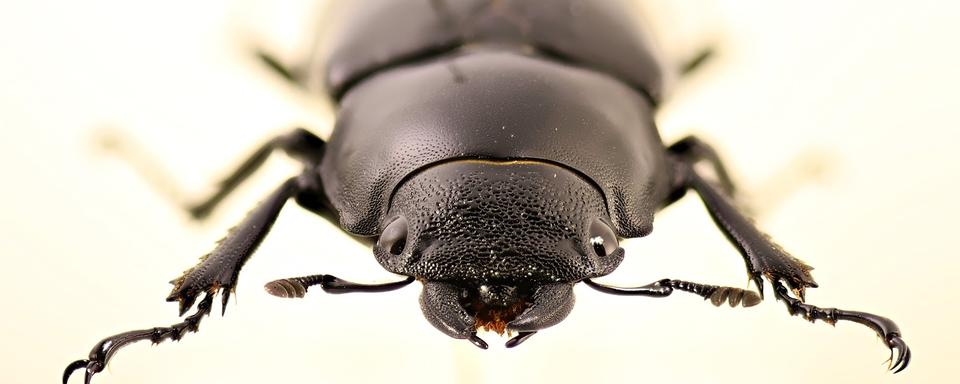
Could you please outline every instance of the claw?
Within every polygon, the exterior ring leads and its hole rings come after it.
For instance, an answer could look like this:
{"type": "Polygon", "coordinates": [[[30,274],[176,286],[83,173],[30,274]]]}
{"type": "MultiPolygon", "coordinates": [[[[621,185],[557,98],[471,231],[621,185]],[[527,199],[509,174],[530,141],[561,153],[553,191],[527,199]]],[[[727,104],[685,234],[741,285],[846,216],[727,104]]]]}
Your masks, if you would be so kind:
{"type": "Polygon", "coordinates": [[[63,378],[62,380],[63,384],[67,384],[70,376],[76,370],[84,367],[90,362],[86,359],[82,359],[73,362],[67,366],[63,374],[63,378]]]}
{"type": "Polygon", "coordinates": [[[771,280],[777,298],[783,301],[791,315],[800,315],[812,322],[819,320],[832,324],[838,321],[849,321],[861,324],[874,330],[890,350],[890,358],[885,362],[890,362],[889,369],[897,373],[905,369],[909,364],[911,357],[911,353],[906,343],[902,340],[899,328],[893,321],[885,317],[863,312],[845,310],[834,308],[822,308],[804,303],[800,299],[789,296],[789,291],[781,280],[771,280]],[[900,351],[895,362],[893,359],[895,350],[900,351]]]}
{"type": "Polygon", "coordinates": [[[177,301],[179,305],[179,316],[184,316],[188,310],[192,308],[196,300],[197,296],[195,293],[178,289],[175,289],[165,300],[169,302],[177,301]]]}
{"type": "Polygon", "coordinates": [[[228,287],[224,287],[222,293],[222,299],[221,303],[222,311],[221,316],[224,316],[229,300],[230,296],[232,292],[232,289],[228,287]]]}
{"type": "Polygon", "coordinates": [[[85,374],[84,384],[90,384],[92,380],[93,375],[103,370],[103,365],[99,362],[95,361],[91,361],[87,366],[85,374]]]}
{"type": "Polygon", "coordinates": [[[84,359],[75,361],[67,366],[63,374],[63,384],[67,384],[70,376],[75,370],[85,368],[85,373],[84,384],[90,384],[93,376],[103,370],[103,363],[95,360],[93,361],[84,359]]]}
{"type": "Polygon", "coordinates": [[[890,357],[887,361],[891,363],[889,366],[889,370],[893,371],[893,373],[898,373],[906,368],[909,364],[911,357],[911,352],[909,348],[903,340],[898,336],[894,335],[889,338],[887,343],[890,348],[890,357]],[[897,359],[894,363],[893,359],[895,349],[899,351],[897,359]]]}
{"type": "Polygon", "coordinates": [[[753,281],[756,286],[758,292],[761,300],[764,298],[764,286],[762,277],[758,274],[755,274],[752,278],[753,281]]]}
{"type": "Polygon", "coordinates": [[[63,383],[66,384],[72,372],[85,366],[86,370],[85,379],[85,384],[90,384],[93,376],[103,370],[114,353],[125,346],[139,341],[148,340],[156,345],[165,340],[180,340],[187,332],[197,332],[201,319],[210,314],[214,293],[207,292],[197,306],[197,311],[180,322],[167,327],[159,327],[136,330],[120,333],[103,339],[94,346],[87,359],[74,361],[66,367],[63,376],[63,383]]]}

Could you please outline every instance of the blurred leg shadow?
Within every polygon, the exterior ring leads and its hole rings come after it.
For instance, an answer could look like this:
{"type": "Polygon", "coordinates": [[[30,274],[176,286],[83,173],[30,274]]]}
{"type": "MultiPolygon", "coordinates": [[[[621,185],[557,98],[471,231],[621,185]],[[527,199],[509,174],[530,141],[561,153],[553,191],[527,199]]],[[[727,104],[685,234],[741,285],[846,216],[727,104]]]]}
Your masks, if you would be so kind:
{"type": "Polygon", "coordinates": [[[779,167],[773,174],[746,188],[739,189],[742,193],[737,199],[737,203],[742,205],[752,217],[758,218],[776,211],[780,207],[787,201],[803,189],[818,185],[829,184],[837,175],[841,166],[838,155],[823,148],[808,148],[802,150],[779,167]]]}

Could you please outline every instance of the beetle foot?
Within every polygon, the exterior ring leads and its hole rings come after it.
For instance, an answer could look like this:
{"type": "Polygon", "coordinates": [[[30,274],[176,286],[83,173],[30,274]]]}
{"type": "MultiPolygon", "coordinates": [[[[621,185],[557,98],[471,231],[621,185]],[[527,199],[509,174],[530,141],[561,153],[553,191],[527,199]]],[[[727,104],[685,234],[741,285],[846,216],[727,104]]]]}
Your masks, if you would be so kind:
{"type": "Polygon", "coordinates": [[[788,290],[779,280],[774,280],[773,284],[777,298],[783,301],[791,315],[800,315],[812,322],[821,320],[829,324],[834,324],[840,320],[855,322],[867,326],[876,332],[890,350],[889,369],[895,373],[902,371],[907,367],[911,359],[911,351],[903,339],[898,326],[891,320],[885,317],[864,312],[846,310],[834,308],[822,308],[804,303],[799,299],[790,296],[788,290]],[[895,351],[898,356],[894,361],[895,351]]]}
{"type": "Polygon", "coordinates": [[[99,372],[103,369],[103,365],[100,362],[83,359],[74,362],[67,366],[63,374],[62,381],[63,384],[67,384],[69,378],[73,372],[78,369],[86,368],[85,381],[86,384],[90,383],[93,375],[99,372]]]}
{"type": "Polygon", "coordinates": [[[88,359],[78,360],[73,362],[67,366],[63,374],[63,384],[67,384],[70,375],[76,370],[85,368],[85,384],[90,384],[93,376],[104,369],[112,356],[121,348],[129,344],[143,340],[150,340],[153,344],[158,344],[166,340],[179,340],[187,333],[197,331],[202,318],[209,314],[212,307],[213,295],[207,293],[197,306],[197,311],[179,323],[166,327],[159,327],[125,332],[104,338],[93,347],[89,354],[88,359]]]}
{"type": "Polygon", "coordinates": [[[68,380],[74,370],[85,368],[84,384],[90,384],[92,381],[92,377],[97,373],[101,372],[104,368],[106,362],[85,360],[78,360],[70,364],[65,370],[63,374],[63,384],[67,384],[68,380]]]}
{"type": "Polygon", "coordinates": [[[887,361],[889,362],[888,369],[894,373],[898,373],[905,369],[908,366],[911,359],[911,352],[909,348],[899,335],[890,335],[885,341],[890,350],[890,356],[887,361]],[[896,362],[894,359],[895,350],[898,352],[896,362]]]}

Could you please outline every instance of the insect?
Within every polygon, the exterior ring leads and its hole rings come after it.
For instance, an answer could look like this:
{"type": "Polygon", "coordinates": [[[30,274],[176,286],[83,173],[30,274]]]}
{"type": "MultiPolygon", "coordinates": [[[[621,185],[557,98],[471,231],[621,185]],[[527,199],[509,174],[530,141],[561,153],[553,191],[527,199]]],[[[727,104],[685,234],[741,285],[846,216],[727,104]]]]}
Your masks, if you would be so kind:
{"type": "Polygon", "coordinates": [[[180,316],[195,308],[181,323],[111,335],[95,345],[88,358],[70,363],[62,376],[65,384],[74,370],[84,369],[87,383],[121,347],[144,339],[157,343],[196,331],[202,319],[211,313],[217,294],[225,308],[243,266],[265,236],[288,200],[339,225],[345,232],[367,239],[377,261],[387,270],[405,278],[385,284],[359,284],[325,274],[280,279],[266,284],[267,292],[282,297],[302,297],[314,285],[330,293],[391,291],[418,281],[424,285],[419,304],[427,320],[444,334],[487,349],[477,330],[516,334],[505,343],[514,348],[541,330],[560,323],[574,307],[573,285],[582,282],[604,293],[660,297],[684,290],[719,304],[750,307],[762,301],[764,278],[773,286],[772,295],[785,304],[790,314],[827,322],[852,321],[872,328],[891,350],[891,369],[899,373],[910,363],[910,352],[896,323],[884,317],[862,312],[812,306],[804,302],[805,289],[816,286],[808,265],[788,254],[745,217],[729,199],[735,188],[715,150],[693,136],[665,146],[652,119],[663,96],[668,69],[660,64],[625,5],[618,2],[486,0],[462,1],[422,0],[352,3],[328,54],[322,60],[288,68],[269,58],[268,63],[300,85],[322,76],[328,95],[337,102],[337,125],[328,141],[300,128],[266,142],[224,180],[216,194],[189,210],[196,218],[208,215],[223,198],[275,152],[284,152],[304,165],[301,173],[285,181],[260,203],[200,262],[177,279],[167,300],[179,302],[180,316]],[[637,287],[612,287],[592,280],[613,272],[625,256],[618,240],[649,235],[655,214],[690,191],[698,195],[718,227],[741,253],[758,292],[668,278],[637,287]],[[710,165],[713,178],[694,165],[710,165]]]}

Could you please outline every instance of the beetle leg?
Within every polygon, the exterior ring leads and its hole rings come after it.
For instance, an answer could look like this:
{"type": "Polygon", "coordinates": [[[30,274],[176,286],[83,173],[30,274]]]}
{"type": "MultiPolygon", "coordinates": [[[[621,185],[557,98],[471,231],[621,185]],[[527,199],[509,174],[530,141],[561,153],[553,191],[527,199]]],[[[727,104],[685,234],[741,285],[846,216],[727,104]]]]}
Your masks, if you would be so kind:
{"type": "Polygon", "coordinates": [[[274,56],[261,49],[257,49],[255,53],[256,57],[265,65],[271,69],[275,73],[293,85],[302,86],[306,77],[302,68],[296,68],[290,67],[284,64],[274,56]]]}
{"type": "Polygon", "coordinates": [[[284,298],[302,298],[310,286],[319,285],[326,293],[336,294],[356,292],[366,292],[375,293],[391,291],[399,289],[408,285],[414,281],[415,277],[408,277],[403,280],[394,282],[378,284],[359,284],[344,280],[332,275],[320,274],[316,275],[281,279],[272,281],[265,285],[265,290],[272,295],[284,298]]]}
{"type": "Polygon", "coordinates": [[[201,219],[207,217],[217,205],[221,202],[245,180],[264,164],[273,151],[280,150],[299,161],[307,168],[311,168],[319,164],[323,156],[325,144],[323,140],[303,128],[298,128],[286,134],[275,137],[262,145],[256,150],[231,173],[225,178],[218,182],[215,192],[199,202],[187,205],[187,209],[194,218],[201,219]]]}
{"type": "Polygon", "coordinates": [[[75,370],[85,368],[85,384],[90,384],[93,376],[103,370],[115,352],[126,345],[143,340],[149,340],[155,344],[168,340],[180,340],[187,332],[196,332],[203,317],[211,312],[214,293],[206,292],[204,297],[197,306],[197,311],[182,322],[166,327],[159,327],[125,332],[105,338],[96,344],[91,351],[87,359],[78,360],[70,364],[65,370],[62,377],[63,384],[67,384],[70,376],[75,370]]]}
{"type": "Polygon", "coordinates": [[[197,265],[185,271],[182,276],[172,281],[174,287],[166,301],[179,301],[181,315],[190,308],[199,293],[223,291],[224,312],[231,291],[235,286],[239,272],[246,260],[250,257],[269,231],[287,200],[297,195],[312,184],[313,176],[309,174],[304,174],[299,177],[289,179],[285,182],[245,218],[240,224],[233,228],[225,238],[221,240],[213,251],[203,257],[197,265]]]}
{"type": "Polygon", "coordinates": [[[743,215],[723,193],[698,174],[691,164],[681,157],[676,164],[675,173],[680,181],[675,195],[682,195],[683,190],[692,189],[697,192],[713,220],[731,243],[735,245],[743,256],[747,267],[749,276],[757,286],[759,293],[763,297],[763,276],[779,279],[783,278],[802,300],[806,287],[818,287],[810,272],[813,268],[788,253],[757,228],[752,221],[743,215]]]}
{"type": "Polygon", "coordinates": [[[863,312],[845,310],[834,308],[822,308],[807,304],[799,299],[790,296],[789,291],[779,280],[772,280],[776,298],[783,301],[791,315],[799,314],[811,322],[821,320],[832,325],[839,320],[850,321],[864,325],[874,330],[890,350],[891,354],[889,369],[896,373],[905,369],[909,364],[911,357],[911,351],[904,341],[898,326],[891,320],[885,317],[863,312]],[[893,361],[894,350],[898,350],[897,359],[893,361]]]}
{"type": "Polygon", "coordinates": [[[704,64],[710,62],[717,50],[713,47],[705,47],[699,51],[693,56],[685,61],[680,68],[680,76],[687,76],[702,68],[704,64]]]}
{"type": "Polygon", "coordinates": [[[726,195],[733,197],[736,193],[735,185],[721,159],[714,148],[701,140],[695,136],[687,136],[668,147],[669,152],[683,161],[688,164],[695,164],[701,161],[706,161],[711,166],[719,184],[726,195]]]}
{"type": "Polygon", "coordinates": [[[898,372],[905,368],[911,357],[909,349],[903,341],[897,325],[889,319],[879,316],[861,312],[849,311],[832,308],[824,309],[803,303],[806,288],[817,286],[810,273],[812,267],[793,257],[762,232],[731,203],[727,196],[697,173],[690,158],[677,155],[675,173],[679,182],[677,195],[688,189],[692,189],[698,193],[713,220],[744,257],[750,278],[755,282],[762,298],[763,290],[763,276],[773,284],[775,297],[785,302],[791,314],[801,313],[810,321],[819,320],[834,323],[838,320],[853,321],[870,327],[880,336],[891,350],[891,370],[898,372]],[[892,360],[893,349],[900,351],[897,361],[892,360]],[[792,291],[796,298],[788,295],[792,291]]]}
{"type": "Polygon", "coordinates": [[[129,140],[114,132],[105,134],[103,140],[110,150],[117,152],[127,160],[158,190],[165,193],[174,201],[181,205],[196,219],[207,218],[212,210],[263,164],[275,150],[281,150],[302,163],[308,168],[316,166],[323,156],[325,144],[323,140],[304,129],[298,128],[290,132],[276,137],[263,144],[252,153],[235,169],[226,177],[218,182],[213,193],[199,201],[190,201],[184,198],[180,190],[170,187],[172,183],[169,177],[158,171],[160,167],[152,160],[143,156],[143,150],[129,140]]]}
{"type": "Polygon", "coordinates": [[[686,291],[701,296],[705,300],[709,299],[714,306],[720,306],[726,301],[731,308],[740,305],[744,307],[752,307],[761,301],[760,296],[755,292],[738,288],[703,284],[679,280],[665,279],[640,287],[614,287],[595,282],[590,279],[584,279],[584,283],[592,288],[605,293],[617,295],[633,296],[665,297],[671,295],[674,290],[686,291]]]}
{"type": "Polygon", "coordinates": [[[198,265],[186,270],[182,276],[172,281],[174,287],[166,301],[179,301],[179,312],[182,317],[193,305],[200,294],[205,294],[197,307],[197,312],[187,318],[182,322],[169,327],[126,332],[109,337],[96,344],[88,360],[79,360],[70,364],[64,374],[64,383],[73,370],[86,366],[88,384],[93,374],[102,370],[109,358],[120,348],[132,342],[149,339],[156,343],[169,339],[179,340],[187,331],[196,331],[202,317],[210,313],[213,299],[217,293],[222,293],[222,313],[224,313],[231,293],[235,286],[241,268],[267,234],[286,201],[304,191],[313,190],[320,182],[313,173],[305,173],[298,177],[290,178],[248,214],[242,222],[231,230],[212,252],[202,257],[198,265]]]}

